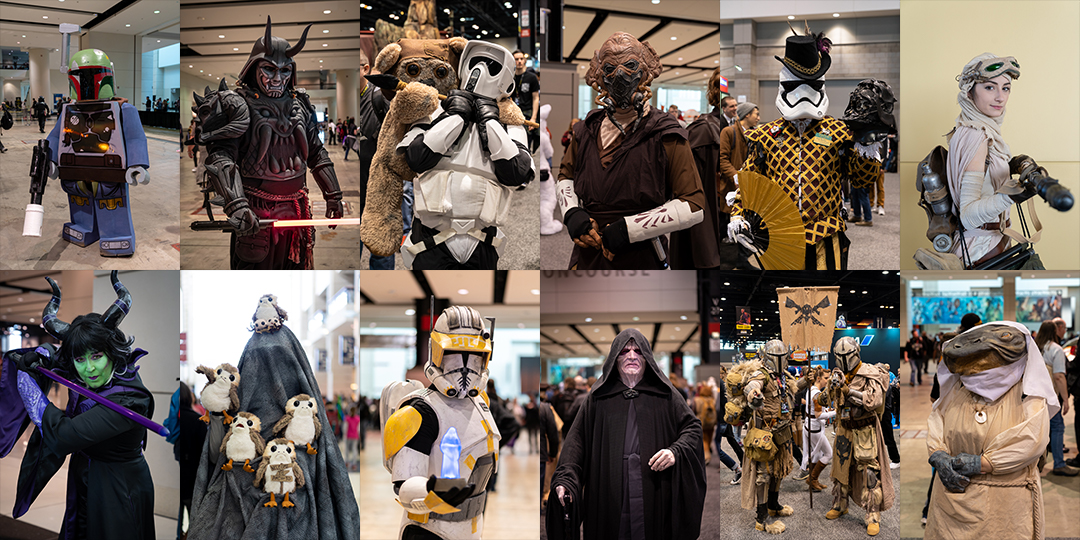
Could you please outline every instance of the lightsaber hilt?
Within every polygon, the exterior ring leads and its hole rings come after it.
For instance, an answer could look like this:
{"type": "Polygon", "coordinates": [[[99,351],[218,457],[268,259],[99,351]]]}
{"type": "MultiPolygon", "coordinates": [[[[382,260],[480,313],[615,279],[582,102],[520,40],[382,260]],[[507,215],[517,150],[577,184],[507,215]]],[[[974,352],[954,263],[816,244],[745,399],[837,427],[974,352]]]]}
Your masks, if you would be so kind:
{"type": "Polygon", "coordinates": [[[51,379],[73,391],[95,402],[156,433],[164,437],[168,437],[170,433],[168,429],[137,413],[123,406],[109,400],[93,391],[76,384],[48,369],[40,366],[36,366],[37,370],[51,379]]]}

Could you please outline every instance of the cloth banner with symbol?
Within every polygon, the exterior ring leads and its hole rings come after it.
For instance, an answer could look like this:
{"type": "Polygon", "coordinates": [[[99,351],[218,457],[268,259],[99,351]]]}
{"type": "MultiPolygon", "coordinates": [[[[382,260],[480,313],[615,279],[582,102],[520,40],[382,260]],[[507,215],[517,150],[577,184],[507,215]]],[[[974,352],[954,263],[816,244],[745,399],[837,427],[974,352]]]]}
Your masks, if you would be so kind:
{"type": "Polygon", "coordinates": [[[796,349],[829,351],[832,343],[839,287],[808,287],[804,288],[777,288],[782,339],[788,345],[796,349]]]}

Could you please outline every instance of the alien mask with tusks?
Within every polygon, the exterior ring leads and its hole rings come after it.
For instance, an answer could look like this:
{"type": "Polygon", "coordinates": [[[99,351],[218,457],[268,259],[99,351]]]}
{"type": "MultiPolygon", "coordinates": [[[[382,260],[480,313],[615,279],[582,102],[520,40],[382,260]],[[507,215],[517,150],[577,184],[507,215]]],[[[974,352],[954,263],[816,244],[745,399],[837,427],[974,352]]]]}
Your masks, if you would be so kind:
{"type": "Polygon", "coordinates": [[[598,91],[597,103],[605,108],[608,119],[625,135],[624,127],[614,117],[616,110],[621,112],[635,110],[637,115],[632,128],[637,126],[644,114],[644,105],[648,102],[652,95],[649,85],[662,71],[662,66],[656,52],[648,42],[640,42],[632,35],[622,32],[616,32],[595,52],[586,76],[586,83],[598,91]]]}
{"type": "Polygon", "coordinates": [[[302,50],[306,42],[306,37],[311,25],[305,28],[299,41],[291,47],[286,40],[271,35],[271,21],[268,15],[265,30],[265,35],[257,40],[246,63],[240,73],[239,79],[249,88],[257,88],[268,97],[275,98],[280,97],[294,88],[296,81],[295,73],[296,69],[293,57],[302,50]]]}

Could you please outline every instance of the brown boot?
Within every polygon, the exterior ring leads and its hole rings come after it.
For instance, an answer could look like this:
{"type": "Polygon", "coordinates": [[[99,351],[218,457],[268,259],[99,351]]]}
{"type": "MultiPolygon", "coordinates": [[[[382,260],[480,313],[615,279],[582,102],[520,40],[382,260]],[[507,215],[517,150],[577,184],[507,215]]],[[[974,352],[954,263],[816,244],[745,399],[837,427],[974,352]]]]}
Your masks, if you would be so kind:
{"type": "Polygon", "coordinates": [[[808,477],[806,481],[812,492],[819,492],[825,489],[827,487],[820,483],[818,479],[826,464],[821,462],[813,464],[808,477]]]}

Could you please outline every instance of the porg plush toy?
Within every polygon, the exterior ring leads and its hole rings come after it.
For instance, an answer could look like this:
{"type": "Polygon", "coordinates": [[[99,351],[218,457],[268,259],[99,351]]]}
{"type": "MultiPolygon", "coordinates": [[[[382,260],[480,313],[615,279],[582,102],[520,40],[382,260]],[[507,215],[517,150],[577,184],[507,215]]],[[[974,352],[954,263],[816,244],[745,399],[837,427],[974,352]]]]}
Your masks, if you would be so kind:
{"type": "Polygon", "coordinates": [[[287,320],[287,312],[279,307],[276,302],[278,297],[271,294],[267,294],[260,297],[257,309],[252,318],[252,323],[248,329],[258,333],[269,333],[274,332],[280,329],[283,321],[287,320]]]}
{"type": "Polygon", "coordinates": [[[227,363],[218,365],[216,370],[205,366],[199,366],[195,372],[205,374],[208,382],[202,391],[200,401],[207,411],[200,419],[206,423],[209,423],[211,412],[221,412],[224,416],[223,424],[227,425],[231,423],[234,418],[227,412],[239,408],[239,400],[237,390],[240,379],[239,371],[233,366],[227,363]]]}
{"type": "Polygon", "coordinates": [[[321,424],[318,417],[318,404],[316,400],[305,394],[300,394],[289,399],[285,406],[286,414],[275,424],[273,431],[275,435],[282,436],[293,443],[306,445],[308,455],[313,455],[317,453],[316,449],[312,447],[312,442],[321,435],[321,424]]]}
{"type": "Polygon", "coordinates": [[[278,493],[284,495],[282,507],[287,508],[295,506],[289,499],[289,495],[297,488],[305,486],[305,479],[301,468],[297,462],[293,444],[284,438],[277,438],[270,442],[266,447],[263,453],[263,458],[256,474],[254,485],[258,487],[262,484],[263,490],[271,495],[271,500],[262,506],[267,507],[276,507],[277,503],[275,497],[278,493]]]}
{"type": "Polygon", "coordinates": [[[243,469],[247,472],[255,472],[249,463],[264,451],[265,443],[260,435],[261,423],[259,418],[251,413],[240,411],[222,441],[220,451],[227,457],[228,461],[221,469],[227,471],[232,469],[234,461],[244,461],[243,469]]]}

